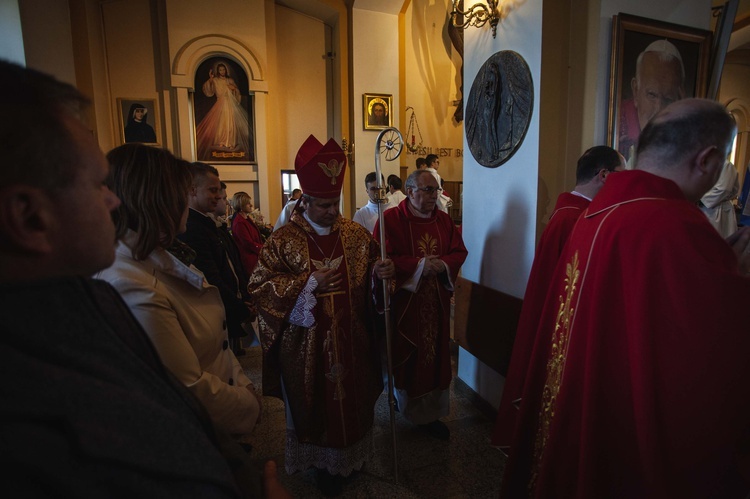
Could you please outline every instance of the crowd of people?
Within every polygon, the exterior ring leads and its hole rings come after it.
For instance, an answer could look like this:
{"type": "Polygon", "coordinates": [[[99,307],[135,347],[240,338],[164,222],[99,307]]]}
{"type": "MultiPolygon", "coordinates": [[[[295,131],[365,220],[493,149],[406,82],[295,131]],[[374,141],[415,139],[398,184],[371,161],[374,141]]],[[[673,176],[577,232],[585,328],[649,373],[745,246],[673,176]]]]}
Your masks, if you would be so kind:
{"type": "MultiPolygon", "coordinates": [[[[284,222],[267,239],[259,228],[251,197],[244,191],[231,196],[232,218],[227,218],[227,187],[214,166],[182,160],[166,150],[136,142],[117,147],[104,156],[83,122],[88,101],[74,88],[35,71],[2,62],[0,70],[9,111],[22,117],[0,131],[12,149],[3,183],[1,287],[6,305],[22,314],[4,324],[2,349],[6,353],[2,437],[6,446],[5,463],[17,482],[41,495],[103,496],[284,497],[273,461],[258,471],[243,444],[261,419],[262,397],[240,366],[241,339],[256,332],[263,350],[263,394],[281,397],[286,403],[288,435],[284,466],[289,473],[316,468],[319,488],[326,496],[340,494],[342,478],[361,468],[372,453],[374,405],[383,389],[381,343],[384,281],[403,280],[411,265],[410,288],[423,307],[441,308],[434,328],[418,332],[419,347],[401,347],[399,371],[410,397],[420,399],[424,393],[411,390],[411,380],[419,378],[419,389],[442,391],[440,408],[425,408],[414,422],[430,433],[445,411],[446,372],[450,376],[446,301],[466,252],[453,223],[443,215],[431,216],[439,190],[432,185],[408,183],[401,207],[416,214],[399,224],[416,223],[426,238],[447,236],[451,244],[405,245],[399,234],[398,263],[380,257],[380,245],[370,231],[339,215],[339,202],[347,160],[333,139],[324,145],[312,136],[301,146],[295,164],[302,189],[292,195],[284,222]],[[52,453],[56,466],[40,469],[37,462],[52,453]],[[42,139],[49,146],[40,150],[30,136],[42,139]],[[425,361],[432,365],[432,374],[420,370],[425,361]]],[[[397,334],[406,337],[414,332],[405,324],[397,334]]],[[[390,180],[400,193],[400,178],[390,180]]]]}
{"type": "MultiPolygon", "coordinates": [[[[300,146],[294,164],[301,188],[292,195],[269,238],[260,231],[250,195],[239,191],[230,198],[216,168],[140,143],[127,143],[103,155],[83,120],[88,100],[72,87],[35,71],[0,61],[0,100],[13,120],[0,125],[0,136],[7,148],[0,190],[0,298],[3,303],[0,432],[10,487],[31,496],[290,497],[278,481],[276,463],[267,460],[261,471],[240,441],[258,429],[264,394],[285,402],[287,434],[284,463],[287,474],[314,468],[319,489],[327,497],[341,494],[343,478],[362,468],[372,454],[375,404],[384,387],[383,313],[392,313],[392,372],[397,410],[417,428],[436,439],[449,440],[450,429],[441,419],[450,411],[450,299],[467,252],[460,231],[447,212],[451,199],[442,191],[438,156],[428,155],[407,178],[365,176],[369,202],[350,220],[338,213],[347,155],[333,139],[324,144],[312,135],[300,146]],[[262,351],[262,396],[241,368],[242,338],[257,335],[262,351]]],[[[624,156],[608,146],[593,146],[578,159],[575,190],[561,195],[537,248],[492,441],[509,454],[502,485],[502,497],[745,497],[748,491],[749,337],[742,313],[750,300],[750,230],[746,226],[723,239],[696,205],[722,176],[736,127],[725,108],[711,101],[685,98],[662,109],[644,127],[635,146],[635,170],[626,172],[624,156]]]]}

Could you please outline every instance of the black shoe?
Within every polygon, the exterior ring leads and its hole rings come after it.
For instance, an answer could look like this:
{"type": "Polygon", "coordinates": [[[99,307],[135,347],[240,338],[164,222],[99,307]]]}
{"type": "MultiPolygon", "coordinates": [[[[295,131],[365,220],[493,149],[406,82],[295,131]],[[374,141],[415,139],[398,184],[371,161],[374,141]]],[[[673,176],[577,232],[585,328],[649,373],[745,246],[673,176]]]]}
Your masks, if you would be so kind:
{"type": "Polygon", "coordinates": [[[317,469],[316,472],[316,479],[317,487],[324,496],[329,497],[336,497],[342,494],[342,477],[339,475],[332,475],[327,470],[317,469]]]}
{"type": "Polygon", "coordinates": [[[421,424],[417,426],[421,429],[434,438],[441,440],[448,441],[450,436],[450,431],[446,425],[442,422],[438,420],[425,424],[421,424]]]}

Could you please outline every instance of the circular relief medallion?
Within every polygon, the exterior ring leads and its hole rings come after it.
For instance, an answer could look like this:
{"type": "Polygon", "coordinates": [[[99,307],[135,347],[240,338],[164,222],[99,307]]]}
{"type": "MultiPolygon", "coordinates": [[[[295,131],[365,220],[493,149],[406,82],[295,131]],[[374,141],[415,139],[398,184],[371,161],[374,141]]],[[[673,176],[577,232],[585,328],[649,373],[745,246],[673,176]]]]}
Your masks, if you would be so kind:
{"type": "Polygon", "coordinates": [[[472,85],[466,107],[465,131],[469,148],[476,161],[483,166],[492,168],[500,166],[514,155],[522,143],[528,129],[533,107],[533,84],[530,69],[521,55],[513,51],[501,51],[492,55],[481,67],[472,85]]]}

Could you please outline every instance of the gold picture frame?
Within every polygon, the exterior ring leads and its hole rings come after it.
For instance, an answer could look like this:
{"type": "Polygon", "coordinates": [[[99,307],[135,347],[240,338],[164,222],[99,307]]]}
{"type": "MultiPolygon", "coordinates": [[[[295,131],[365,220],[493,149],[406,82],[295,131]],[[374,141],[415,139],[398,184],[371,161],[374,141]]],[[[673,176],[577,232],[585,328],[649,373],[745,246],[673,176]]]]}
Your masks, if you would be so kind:
{"type": "Polygon", "coordinates": [[[160,145],[159,138],[161,134],[160,118],[158,104],[157,100],[153,98],[116,98],[120,132],[120,143],[143,143],[153,145],[160,145]],[[146,110],[145,114],[141,113],[142,118],[139,123],[135,118],[135,109],[142,109],[146,110]]]}
{"type": "Polygon", "coordinates": [[[393,126],[392,99],[392,94],[375,94],[365,93],[363,96],[363,124],[364,130],[382,130],[393,126]]]}

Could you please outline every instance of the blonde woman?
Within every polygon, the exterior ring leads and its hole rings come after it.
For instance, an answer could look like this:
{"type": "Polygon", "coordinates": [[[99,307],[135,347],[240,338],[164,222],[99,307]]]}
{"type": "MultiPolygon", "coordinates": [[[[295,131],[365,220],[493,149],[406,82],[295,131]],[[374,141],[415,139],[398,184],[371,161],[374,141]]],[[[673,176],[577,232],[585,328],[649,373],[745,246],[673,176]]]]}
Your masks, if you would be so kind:
{"type": "Polygon", "coordinates": [[[255,222],[250,215],[253,210],[253,205],[251,197],[245,192],[240,191],[234,194],[231,203],[233,209],[235,213],[232,222],[232,232],[236,243],[240,250],[243,265],[248,274],[251,275],[257,263],[259,253],[263,246],[263,242],[260,231],[255,222]]]}
{"type": "Polygon", "coordinates": [[[193,183],[188,162],[176,158],[168,151],[137,144],[127,144],[111,151],[107,156],[111,166],[112,189],[123,202],[114,213],[118,240],[114,265],[95,276],[113,284],[148,334],[164,364],[203,404],[214,422],[235,434],[246,434],[252,432],[260,413],[260,403],[252,385],[228,345],[225,312],[218,289],[207,282],[202,273],[190,264],[195,254],[188,246],[176,239],[176,235],[185,231],[188,212],[188,191],[193,183]]]}

